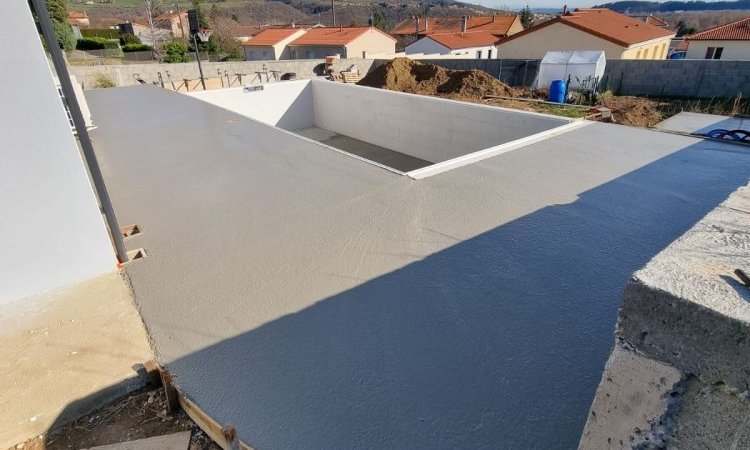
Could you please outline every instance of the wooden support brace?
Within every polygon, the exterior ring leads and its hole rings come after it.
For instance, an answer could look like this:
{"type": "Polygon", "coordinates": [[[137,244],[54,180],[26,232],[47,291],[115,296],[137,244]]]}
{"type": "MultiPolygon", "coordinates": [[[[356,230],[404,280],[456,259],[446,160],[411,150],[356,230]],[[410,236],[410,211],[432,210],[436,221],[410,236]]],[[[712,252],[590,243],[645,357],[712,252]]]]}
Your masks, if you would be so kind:
{"type": "Polygon", "coordinates": [[[171,376],[167,371],[163,370],[160,372],[162,384],[165,392],[167,404],[167,411],[172,414],[178,411],[180,406],[179,407],[178,393],[171,376]]]}

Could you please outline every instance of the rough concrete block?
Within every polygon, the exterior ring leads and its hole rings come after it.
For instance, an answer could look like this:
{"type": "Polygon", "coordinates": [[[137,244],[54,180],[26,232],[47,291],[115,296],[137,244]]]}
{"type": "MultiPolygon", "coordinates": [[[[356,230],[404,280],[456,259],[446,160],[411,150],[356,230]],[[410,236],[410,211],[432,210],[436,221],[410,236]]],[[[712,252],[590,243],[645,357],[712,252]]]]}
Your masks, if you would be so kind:
{"type": "Polygon", "coordinates": [[[722,382],[742,390],[750,389],[750,290],[739,281],[733,273],[736,268],[750,271],[750,196],[750,188],[745,186],[734,193],[724,202],[635,274],[626,288],[618,322],[616,335],[649,357],[665,362],[686,372],[694,374],[706,382],[722,382]]]}
{"type": "Polygon", "coordinates": [[[682,377],[681,373],[673,367],[645,357],[617,343],[607,363],[579,445],[579,450],[622,449],[632,449],[634,443],[652,439],[649,432],[667,411],[670,405],[670,394],[682,377]]]}

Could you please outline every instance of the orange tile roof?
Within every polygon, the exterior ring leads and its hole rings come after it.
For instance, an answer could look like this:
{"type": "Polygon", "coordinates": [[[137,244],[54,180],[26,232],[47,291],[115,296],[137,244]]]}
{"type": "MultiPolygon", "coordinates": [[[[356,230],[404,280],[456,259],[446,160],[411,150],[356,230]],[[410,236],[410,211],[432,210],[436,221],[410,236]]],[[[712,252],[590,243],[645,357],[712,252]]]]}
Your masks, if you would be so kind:
{"type": "Polygon", "coordinates": [[[68,18],[71,19],[83,19],[88,18],[87,14],[84,12],[72,10],[70,10],[68,14],[68,18]]]}
{"type": "Polygon", "coordinates": [[[268,28],[263,30],[251,38],[243,44],[247,46],[260,45],[266,46],[275,45],[287,38],[300,31],[304,30],[300,28],[268,28]]]}
{"type": "Polygon", "coordinates": [[[685,51],[688,49],[689,43],[686,39],[683,39],[675,46],[673,50],[676,51],[685,51]]]}
{"type": "Polygon", "coordinates": [[[466,48],[474,47],[493,46],[499,39],[497,36],[489,32],[483,31],[476,32],[468,32],[463,34],[459,33],[431,34],[422,39],[431,39],[452,50],[466,48]]]}
{"type": "Polygon", "coordinates": [[[589,9],[578,9],[503,39],[501,43],[516,39],[556,23],[562,23],[590,34],[625,47],[660,38],[674,36],[676,32],[660,27],[654,26],[642,21],[613,11],[605,8],[591,8],[589,9]]]}
{"type": "Polygon", "coordinates": [[[309,30],[304,34],[290,43],[290,45],[326,45],[339,46],[346,45],[358,38],[369,30],[373,30],[382,34],[392,40],[396,40],[394,38],[376,28],[370,27],[335,27],[327,28],[313,28],[309,30]]]}
{"type": "MultiPolygon", "coordinates": [[[[521,20],[515,15],[502,16],[497,15],[495,16],[483,16],[469,17],[467,21],[467,32],[480,31],[486,31],[498,35],[503,36],[507,35],[511,27],[516,20],[521,20]]],[[[461,32],[463,17],[429,17],[428,19],[420,18],[419,28],[420,28],[419,34],[424,35],[431,34],[461,32]],[[427,20],[427,30],[425,30],[425,20],[427,20]]],[[[396,35],[411,35],[415,34],[415,19],[411,18],[403,21],[396,25],[390,33],[396,35]]]]}
{"type": "Polygon", "coordinates": [[[662,19],[659,18],[652,15],[650,15],[646,17],[645,22],[651,25],[659,27],[668,27],[668,23],[662,19]]]}
{"type": "Polygon", "coordinates": [[[686,37],[689,40],[750,40],[750,17],[735,22],[715,27],[690,35],[686,37]]]}
{"type": "Polygon", "coordinates": [[[260,33],[264,28],[257,26],[245,26],[239,25],[231,28],[230,32],[233,37],[247,37],[254,36],[260,33]]]}

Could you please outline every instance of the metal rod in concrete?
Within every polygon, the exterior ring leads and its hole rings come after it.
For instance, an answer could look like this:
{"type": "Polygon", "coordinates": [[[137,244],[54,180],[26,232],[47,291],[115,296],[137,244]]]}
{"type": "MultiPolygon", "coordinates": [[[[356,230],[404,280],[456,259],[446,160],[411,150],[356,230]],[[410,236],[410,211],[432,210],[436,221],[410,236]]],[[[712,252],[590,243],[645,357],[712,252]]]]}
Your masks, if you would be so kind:
{"type": "Polygon", "coordinates": [[[52,23],[44,0],[32,0],[40,25],[41,29],[52,59],[55,70],[81,145],[84,161],[88,168],[97,195],[101,204],[112,241],[115,247],[117,257],[120,263],[128,262],[128,258],[117,220],[84,120],[60,47],[53,29],[52,23]]]}

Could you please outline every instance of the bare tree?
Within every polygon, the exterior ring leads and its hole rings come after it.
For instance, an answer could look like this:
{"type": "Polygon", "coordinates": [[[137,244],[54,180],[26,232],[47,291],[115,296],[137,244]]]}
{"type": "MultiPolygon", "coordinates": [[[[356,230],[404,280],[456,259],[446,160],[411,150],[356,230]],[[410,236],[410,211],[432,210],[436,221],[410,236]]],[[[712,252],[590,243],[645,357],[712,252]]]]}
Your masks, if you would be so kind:
{"type": "Polygon", "coordinates": [[[160,57],[161,49],[161,34],[159,28],[160,23],[163,19],[160,18],[162,13],[162,0],[143,0],[144,13],[146,17],[147,25],[152,43],[154,59],[158,59],[160,57]]]}

